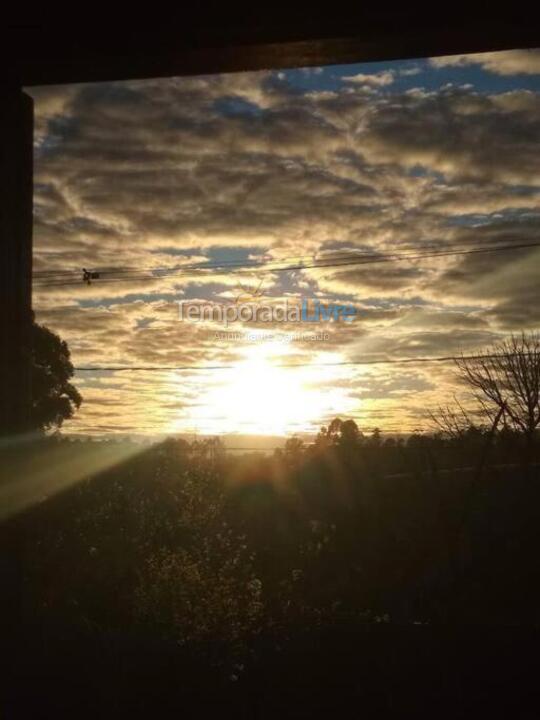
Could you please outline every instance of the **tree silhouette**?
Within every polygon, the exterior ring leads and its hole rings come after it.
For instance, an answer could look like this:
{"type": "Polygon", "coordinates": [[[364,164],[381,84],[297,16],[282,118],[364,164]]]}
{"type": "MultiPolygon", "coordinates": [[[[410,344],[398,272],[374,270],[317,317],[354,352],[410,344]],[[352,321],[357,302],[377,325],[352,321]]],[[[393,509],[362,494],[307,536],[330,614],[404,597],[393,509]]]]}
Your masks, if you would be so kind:
{"type": "Polygon", "coordinates": [[[321,448],[332,446],[336,447],[349,448],[356,446],[362,440],[363,436],[354,420],[342,420],[339,418],[334,418],[327,427],[322,427],[315,441],[315,446],[321,448]]]}
{"type": "Polygon", "coordinates": [[[478,430],[474,421],[471,415],[455,397],[455,408],[449,405],[443,406],[439,406],[435,411],[427,411],[435,428],[445,437],[458,440],[464,437],[471,429],[478,430]]]}
{"type": "Polygon", "coordinates": [[[496,344],[489,350],[471,358],[463,356],[456,361],[459,376],[471,388],[478,403],[495,428],[501,417],[526,437],[528,447],[532,446],[535,433],[540,424],[540,336],[536,333],[523,333],[518,336],[512,335],[510,339],[496,344]]]}
{"type": "Polygon", "coordinates": [[[30,422],[32,429],[39,429],[43,430],[61,427],[64,420],[71,418],[82,403],[82,396],[70,381],[75,371],[70,360],[70,353],[67,343],[49,329],[34,322],[32,333],[33,344],[31,377],[32,389],[32,406],[30,422]]]}

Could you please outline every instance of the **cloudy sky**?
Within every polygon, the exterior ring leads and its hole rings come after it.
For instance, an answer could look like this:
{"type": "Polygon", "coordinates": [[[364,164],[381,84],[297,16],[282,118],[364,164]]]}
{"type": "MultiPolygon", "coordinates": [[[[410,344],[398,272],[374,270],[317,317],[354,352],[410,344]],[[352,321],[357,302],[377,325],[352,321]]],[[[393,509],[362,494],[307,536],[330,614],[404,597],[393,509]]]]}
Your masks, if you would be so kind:
{"type": "Polygon", "coordinates": [[[342,364],[444,356],[481,349],[515,330],[540,328],[540,248],[516,246],[540,241],[540,52],[514,51],[411,61],[31,89],[36,105],[34,304],[37,318],[68,341],[77,368],[139,366],[158,370],[77,372],[76,382],[86,401],[78,414],[64,429],[71,432],[128,432],[275,433],[309,432],[334,415],[356,418],[361,428],[407,431],[429,427],[426,410],[462,394],[450,364],[342,364]],[[359,314],[353,322],[314,325],[233,323],[225,333],[219,323],[178,321],[178,302],[233,303],[256,292],[259,302],[278,304],[308,298],[355,305],[359,314]],[[80,281],[82,267],[103,271],[101,279],[88,286],[80,281]],[[340,260],[354,256],[365,261],[336,267],[340,260]],[[498,246],[506,248],[495,252],[469,252],[498,246]],[[305,264],[307,269],[275,270],[305,264]],[[297,338],[301,331],[320,335],[297,338]]]}

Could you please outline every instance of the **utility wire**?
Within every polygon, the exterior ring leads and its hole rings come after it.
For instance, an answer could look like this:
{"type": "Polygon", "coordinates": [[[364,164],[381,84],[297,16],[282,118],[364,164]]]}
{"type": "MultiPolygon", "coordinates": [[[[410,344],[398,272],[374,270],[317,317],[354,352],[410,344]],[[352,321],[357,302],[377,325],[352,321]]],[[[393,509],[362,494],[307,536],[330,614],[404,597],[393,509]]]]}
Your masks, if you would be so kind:
{"type": "MultiPolygon", "coordinates": [[[[318,263],[332,261],[353,260],[363,256],[375,258],[389,253],[381,253],[371,249],[353,248],[348,251],[323,252],[324,254],[319,257],[315,255],[301,255],[270,259],[227,260],[217,261],[206,260],[195,263],[187,263],[164,267],[155,266],[137,267],[124,266],[92,268],[92,271],[98,272],[101,276],[109,274],[139,274],[143,272],[178,272],[184,270],[210,270],[222,268],[231,268],[248,269],[260,267],[266,267],[276,264],[281,264],[287,261],[303,266],[306,259],[311,263],[318,263]]],[[[475,247],[471,249],[477,249],[478,240],[456,242],[448,243],[442,248],[438,242],[409,244],[405,251],[412,252],[437,252],[470,249],[471,242],[475,247]]],[[[71,269],[54,269],[35,271],[33,275],[34,279],[60,279],[67,277],[81,278],[81,268],[73,268],[71,269]]],[[[496,243],[493,248],[500,247],[496,243]]]]}
{"type": "MultiPolygon", "coordinates": [[[[508,353],[504,354],[481,354],[465,356],[451,356],[387,359],[360,360],[348,361],[320,362],[307,365],[298,363],[272,364],[272,367],[293,369],[292,368],[310,369],[316,367],[333,367],[356,366],[385,365],[420,364],[455,362],[459,360],[498,359],[511,356],[515,357],[518,353],[508,353]]],[[[207,371],[236,370],[242,367],[238,365],[203,365],[153,366],[142,365],[136,366],[115,365],[117,366],[83,366],[74,368],[76,372],[117,372],[134,371],[138,372],[207,371]]]]}
{"type": "MultiPolygon", "coordinates": [[[[244,264],[238,264],[235,268],[236,272],[256,270],[260,273],[269,273],[297,271],[309,269],[319,269],[355,266],[412,260],[454,256],[460,256],[482,254],[492,252],[503,252],[528,248],[540,247],[540,242],[523,243],[465,250],[444,250],[433,252],[421,252],[417,254],[391,254],[387,255],[375,254],[359,259],[356,254],[353,259],[345,258],[337,262],[315,261],[311,263],[302,263],[294,265],[273,267],[268,267],[268,263],[255,266],[248,266],[244,264]]],[[[161,278],[191,270],[208,271],[217,271],[223,266],[187,266],[183,265],[154,276],[138,275],[119,277],[99,278],[95,283],[157,281],[161,278]]],[[[34,287],[59,287],[83,284],[82,277],[80,281],[45,280],[34,283],[34,287]]],[[[229,273],[234,266],[226,266],[229,273]]]]}
{"type": "MultiPolygon", "coordinates": [[[[142,272],[174,273],[186,270],[213,270],[223,268],[251,269],[258,268],[269,269],[273,265],[281,265],[287,260],[301,260],[294,265],[304,267],[306,257],[310,265],[361,259],[376,259],[390,255],[387,253],[382,253],[371,250],[355,249],[349,252],[335,252],[319,257],[311,255],[296,256],[271,260],[215,261],[208,261],[164,267],[149,266],[145,267],[137,267],[93,268],[91,272],[96,272],[103,276],[110,274],[125,274],[139,277],[142,272]]],[[[486,250],[497,249],[501,247],[520,247],[513,242],[505,245],[495,244],[487,248],[477,247],[470,248],[470,244],[462,242],[458,244],[452,243],[444,247],[420,245],[409,246],[406,253],[389,253],[393,256],[398,255],[405,257],[415,252],[426,253],[452,252],[460,250],[486,250]]],[[[78,280],[82,277],[82,269],[52,270],[36,271],[32,277],[39,280],[47,280],[71,278],[78,280]]],[[[151,280],[160,276],[151,276],[151,280]]]]}
{"type": "MultiPolygon", "coordinates": [[[[118,274],[131,274],[143,272],[174,272],[189,269],[199,269],[203,270],[234,267],[247,268],[265,266],[275,264],[281,264],[285,262],[299,264],[306,260],[312,262],[318,259],[327,261],[333,259],[337,260],[357,257],[363,255],[372,255],[376,253],[371,249],[353,248],[348,251],[323,252],[324,256],[318,258],[316,254],[306,254],[277,258],[237,260],[205,260],[194,263],[181,263],[174,266],[148,266],[144,267],[124,266],[107,268],[97,267],[92,269],[101,274],[113,273],[118,274]]],[[[71,269],[47,269],[33,272],[33,278],[38,279],[61,278],[67,276],[81,277],[81,268],[73,268],[71,269]]],[[[418,245],[414,247],[408,247],[409,250],[422,250],[439,249],[434,246],[418,245]]]]}

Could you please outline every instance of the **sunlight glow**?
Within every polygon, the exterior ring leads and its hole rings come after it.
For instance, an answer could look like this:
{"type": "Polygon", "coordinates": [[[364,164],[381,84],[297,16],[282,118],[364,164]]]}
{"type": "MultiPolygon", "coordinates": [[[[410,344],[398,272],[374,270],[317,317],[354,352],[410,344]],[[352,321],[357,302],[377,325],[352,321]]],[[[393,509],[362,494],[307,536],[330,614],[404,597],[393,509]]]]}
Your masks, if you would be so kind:
{"type": "Polygon", "coordinates": [[[214,384],[206,391],[189,418],[191,425],[182,427],[182,420],[177,421],[178,432],[184,430],[206,433],[287,434],[298,432],[309,432],[319,425],[321,418],[336,412],[345,412],[348,408],[347,396],[339,386],[329,386],[328,381],[339,379],[340,372],[335,368],[311,367],[291,358],[291,348],[280,343],[266,342],[243,348],[245,359],[222,377],[213,379],[214,384]],[[299,362],[299,368],[280,367],[280,365],[299,362]]]}

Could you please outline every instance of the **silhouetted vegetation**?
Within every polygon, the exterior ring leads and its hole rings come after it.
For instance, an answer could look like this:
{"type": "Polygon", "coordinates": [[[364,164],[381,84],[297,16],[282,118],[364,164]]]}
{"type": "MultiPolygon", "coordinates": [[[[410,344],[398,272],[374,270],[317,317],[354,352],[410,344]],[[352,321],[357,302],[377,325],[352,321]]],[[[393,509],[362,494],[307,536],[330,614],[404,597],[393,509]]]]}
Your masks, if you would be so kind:
{"type": "Polygon", "coordinates": [[[17,539],[22,615],[17,623],[21,634],[31,633],[22,646],[44,643],[36,657],[91,647],[110,653],[132,654],[130,663],[146,665],[153,652],[166,653],[184,692],[199,686],[202,675],[212,688],[242,681],[279,649],[312,642],[315,633],[357,632],[364,627],[455,624],[537,625],[540,621],[540,574],[537,563],[539,490],[537,457],[523,464],[524,435],[508,428],[496,432],[483,482],[476,483],[474,466],[489,430],[473,429],[451,436],[443,434],[386,437],[380,432],[363,435],[353,421],[335,420],[309,445],[294,437],[271,456],[254,453],[238,457],[226,453],[218,439],[191,443],[175,438],[151,447],[128,443],[83,442],[53,437],[41,439],[31,448],[5,450],[3,489],[10,473],[27,476],[16,469],[32,455],[40,467],[49,455],[65,477],[63,491],[14,517],[2,528],[17,539]],[[68,488],[70,462],[91,469],[103,453],[127,459],[68,488]]]}
{"type": "Polygon", "coordinates": [[[82,400],[80,393],[70,381],[74,373],[74,369],[70,359],[70,353],[67,343],[56,334],[44,326],[34,323],[32,329],[32,341],[33,345],[31,373],[31,382],[33,402],[30,421],[32,430],[42,430],[61,427],[64,421],[73,417],[75,411],[80,407],[82,400]]]}
{"type": "MultiPolygon", "coordinates": [[[[218,438],[189,442],[172,438],[152,446],[129,441],[87,442],[54,436],[3,448],[2,493],[4,516],[2,565],[14,571],[3,600],[21,676],[39,678],[43,662],[72,682],[77,674],[71,661],[89,668],[96,691],[118,698],[144,698],[154,710],[161,692],[180,698],[210,696],[239,701],[248,715],[252,693],[265,698],[265,712],[280,712],[276,698],[262,685],[268,674],[284,687],[296,686],[290,675],[307,673],[312,683],[326,671],[333,684],[362,662],[364,676],[350,680],[369,708],[369,689],[381,670],[388,674],[390,646],[383,629],[394,628],[398,639],[406,627],[424,642],[423,673],[431,678],[432,643],[444,627],[538,627],[540,623],[540,570],[538,565],[540,488],[538,430],[518,422],[474,423],[460,407],[439,411],[437,433],[388,436],[378,430],[364,434],[352,420],[335,419],[310,442],[294,436],[271,455],[253,452],[239,456],[227,453],[218,438]]],[[[390,682],[413,682],[407,660],[409,640],[398,640],[400,661],[390,682]]],[[[510,399],[500,406],[510,414],[510,399]]]]}

